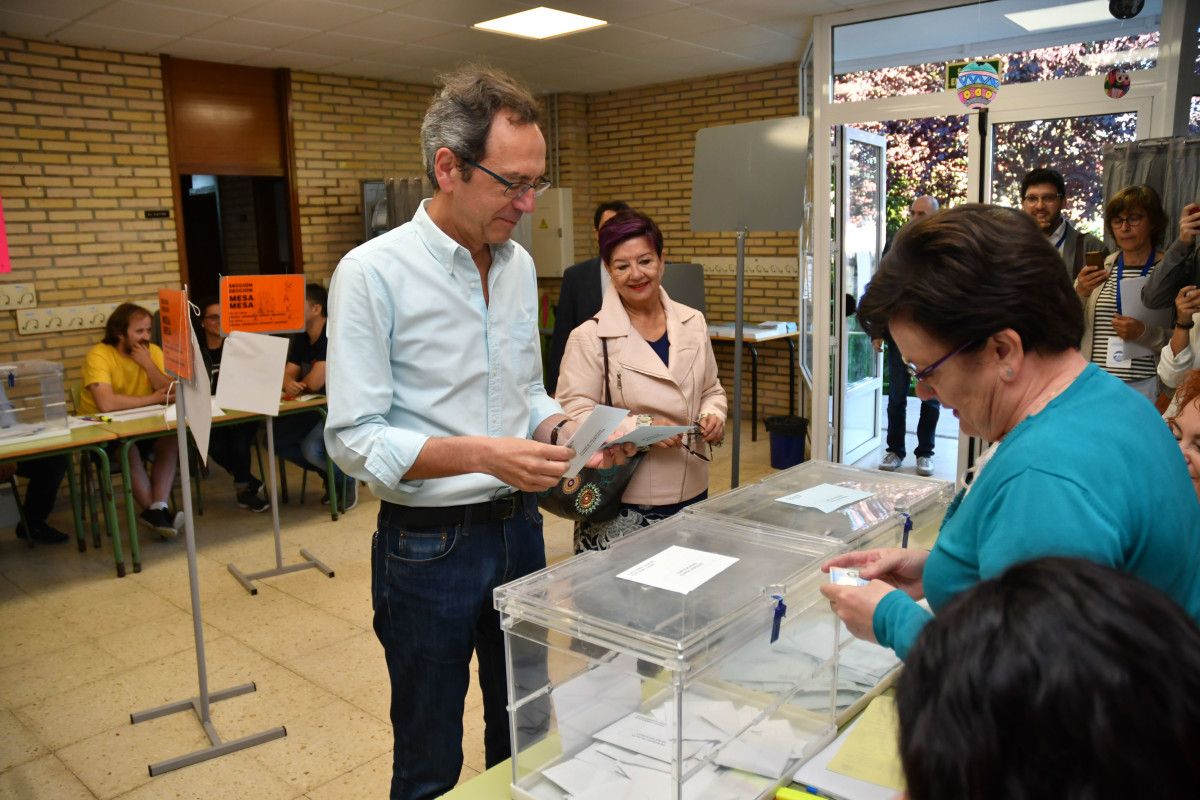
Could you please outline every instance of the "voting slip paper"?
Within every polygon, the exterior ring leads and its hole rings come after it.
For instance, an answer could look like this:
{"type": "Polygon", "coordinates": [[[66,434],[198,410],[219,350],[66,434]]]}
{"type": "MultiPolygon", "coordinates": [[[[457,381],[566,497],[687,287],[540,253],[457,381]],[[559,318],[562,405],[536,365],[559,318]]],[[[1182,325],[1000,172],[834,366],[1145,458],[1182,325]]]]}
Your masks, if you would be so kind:
{"type": "Polygon", "coordinates": [[[632,581],[681,594],[688,594],[739,560],[733,557],[674,545],[617,575],[618,578],[632,581]]]}
{"type": "Polygon", "coordinates": [[[777,498],[776,501],[803,507],[813,508],[826,513],[830,513],[849,504],[871,497],[872,493],[848,487],[829,484],[821,484],[792,494],[777,498]]]}
{"type": "Polygon", "coordinates": [[[597,405],[576,430],[570,441],[565,444],[577,451],[575,456],[569,463],[563,477],[569,479],[575,477],[591,457],[603,446],[610,435],[615,432],[622,422],[629,414],[628,410],[601,405],[597,405]]]}

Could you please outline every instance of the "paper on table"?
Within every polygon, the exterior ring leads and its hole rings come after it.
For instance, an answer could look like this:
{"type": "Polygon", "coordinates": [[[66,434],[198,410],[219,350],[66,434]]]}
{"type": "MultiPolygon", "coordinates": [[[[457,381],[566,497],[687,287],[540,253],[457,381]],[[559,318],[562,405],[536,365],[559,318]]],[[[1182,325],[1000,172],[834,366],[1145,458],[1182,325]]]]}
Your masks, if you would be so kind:
{"type": "Polygon", "coordinates": [[[642,426],[619,438],[607,443],[606,446],[610,446],[627,443],[631,443],[639,447],[646,447],[677,435],[686,433],[691,430],[691,426],[674,426],[662,425],[660,426],[642,426]]]}
{"type": "Polygon", "coordinates": [[[217,403],[220,408],[274,416],[278,414],[282,382],[288,347],[288,339],[260,334],[235,331],[224,341],[220,377],[216,393],[217,403]]]}
{"type": "Polygon", "coordinates": [[[871,701],[840,749],[828,763],[828,769],[843,775],[900,791],[905,787],[898,751],[898,719],[894,699],[889,696],[880,696],[871,701]]]}
{"type": "Polygon", "coordinates": [[[601,405],[597,405],[577,429],[567,445],[575,449],[576,455],[570,462],[563,478],[574,478],[592,455],[604,445],[606,440],[618,427],[628,414],[628,410],[601,405]]]}
{"type": "Polygon", "coordinates": [[[109,412],[105,415],[114,422],[119,422],[155,416],[164,416],[166,408],[163,405],[157,403],[149,405],[135,408],[109,412]]]}
{"type": "Polygon", "coordinates": [[[738,558],[674,545],[617,575],[618,578],[632,581],[682,594],[688,594],[739,560],[738,558]]]}
{"type": "Polygon", "coordinates": [[[641,703],[641,686],[636,667],[636,658],[622,653],[611,662],[602,664],[563,683],[553,689],[551,695],[564,753],[571,753],[584,747],[591,741],[592,733],[603,728],[635,711],[641,703]]]}
{"type": "Polygon", "coordinates": [[[776,498],[777,501],[804,507],[814,508],[825,513],[830,513],[848,504],[871,497],[873,493],[848,487],[829,484],[822,484],[782,497],[776,498]]]}

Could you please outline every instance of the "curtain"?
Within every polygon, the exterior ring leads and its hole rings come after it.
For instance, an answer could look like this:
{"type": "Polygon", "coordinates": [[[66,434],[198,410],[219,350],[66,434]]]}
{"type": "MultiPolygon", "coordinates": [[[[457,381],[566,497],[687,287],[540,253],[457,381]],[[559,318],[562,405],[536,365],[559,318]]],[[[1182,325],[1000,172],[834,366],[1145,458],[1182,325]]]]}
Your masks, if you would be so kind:
{"type": "Polygon", "coordinates": [[[1107,201],[1123,188],[1141,184],[1149,185],[1159,193],[1170,223],[1163,245],[1169,245],[1178,236],[1178,224],[1184,207],[1190,203],[1200,202],[1200,137],[1145,139],[1144,140],[1105,146],[1103,150],[1103,167],[1104,195],[1107,201]]]}

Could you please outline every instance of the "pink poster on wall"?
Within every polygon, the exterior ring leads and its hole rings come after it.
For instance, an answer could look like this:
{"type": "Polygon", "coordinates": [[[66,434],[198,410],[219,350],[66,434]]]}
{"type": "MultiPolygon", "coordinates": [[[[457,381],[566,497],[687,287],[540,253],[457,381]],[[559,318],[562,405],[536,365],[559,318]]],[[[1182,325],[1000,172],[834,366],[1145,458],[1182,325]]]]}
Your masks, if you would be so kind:
{"type": "Polygon", "coordinates": [[[11,272],[11,263],[7,243],[6,224],[4,219],[2,197],[0,197],[0,274],[11,272]]]}

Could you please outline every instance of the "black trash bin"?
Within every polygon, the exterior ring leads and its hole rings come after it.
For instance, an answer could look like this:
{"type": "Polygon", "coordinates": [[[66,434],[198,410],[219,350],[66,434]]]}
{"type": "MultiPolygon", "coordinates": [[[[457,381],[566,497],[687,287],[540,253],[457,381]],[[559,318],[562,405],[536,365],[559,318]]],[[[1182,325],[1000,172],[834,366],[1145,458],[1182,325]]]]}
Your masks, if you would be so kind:
{"type": "Polygon", "coordinates": [[[783,470],[805,461],[805,440],[808,422],[807,418],[791,415],[767,416],[764,421],[770,443],[770,463],[772,468],[783,470]]]}

